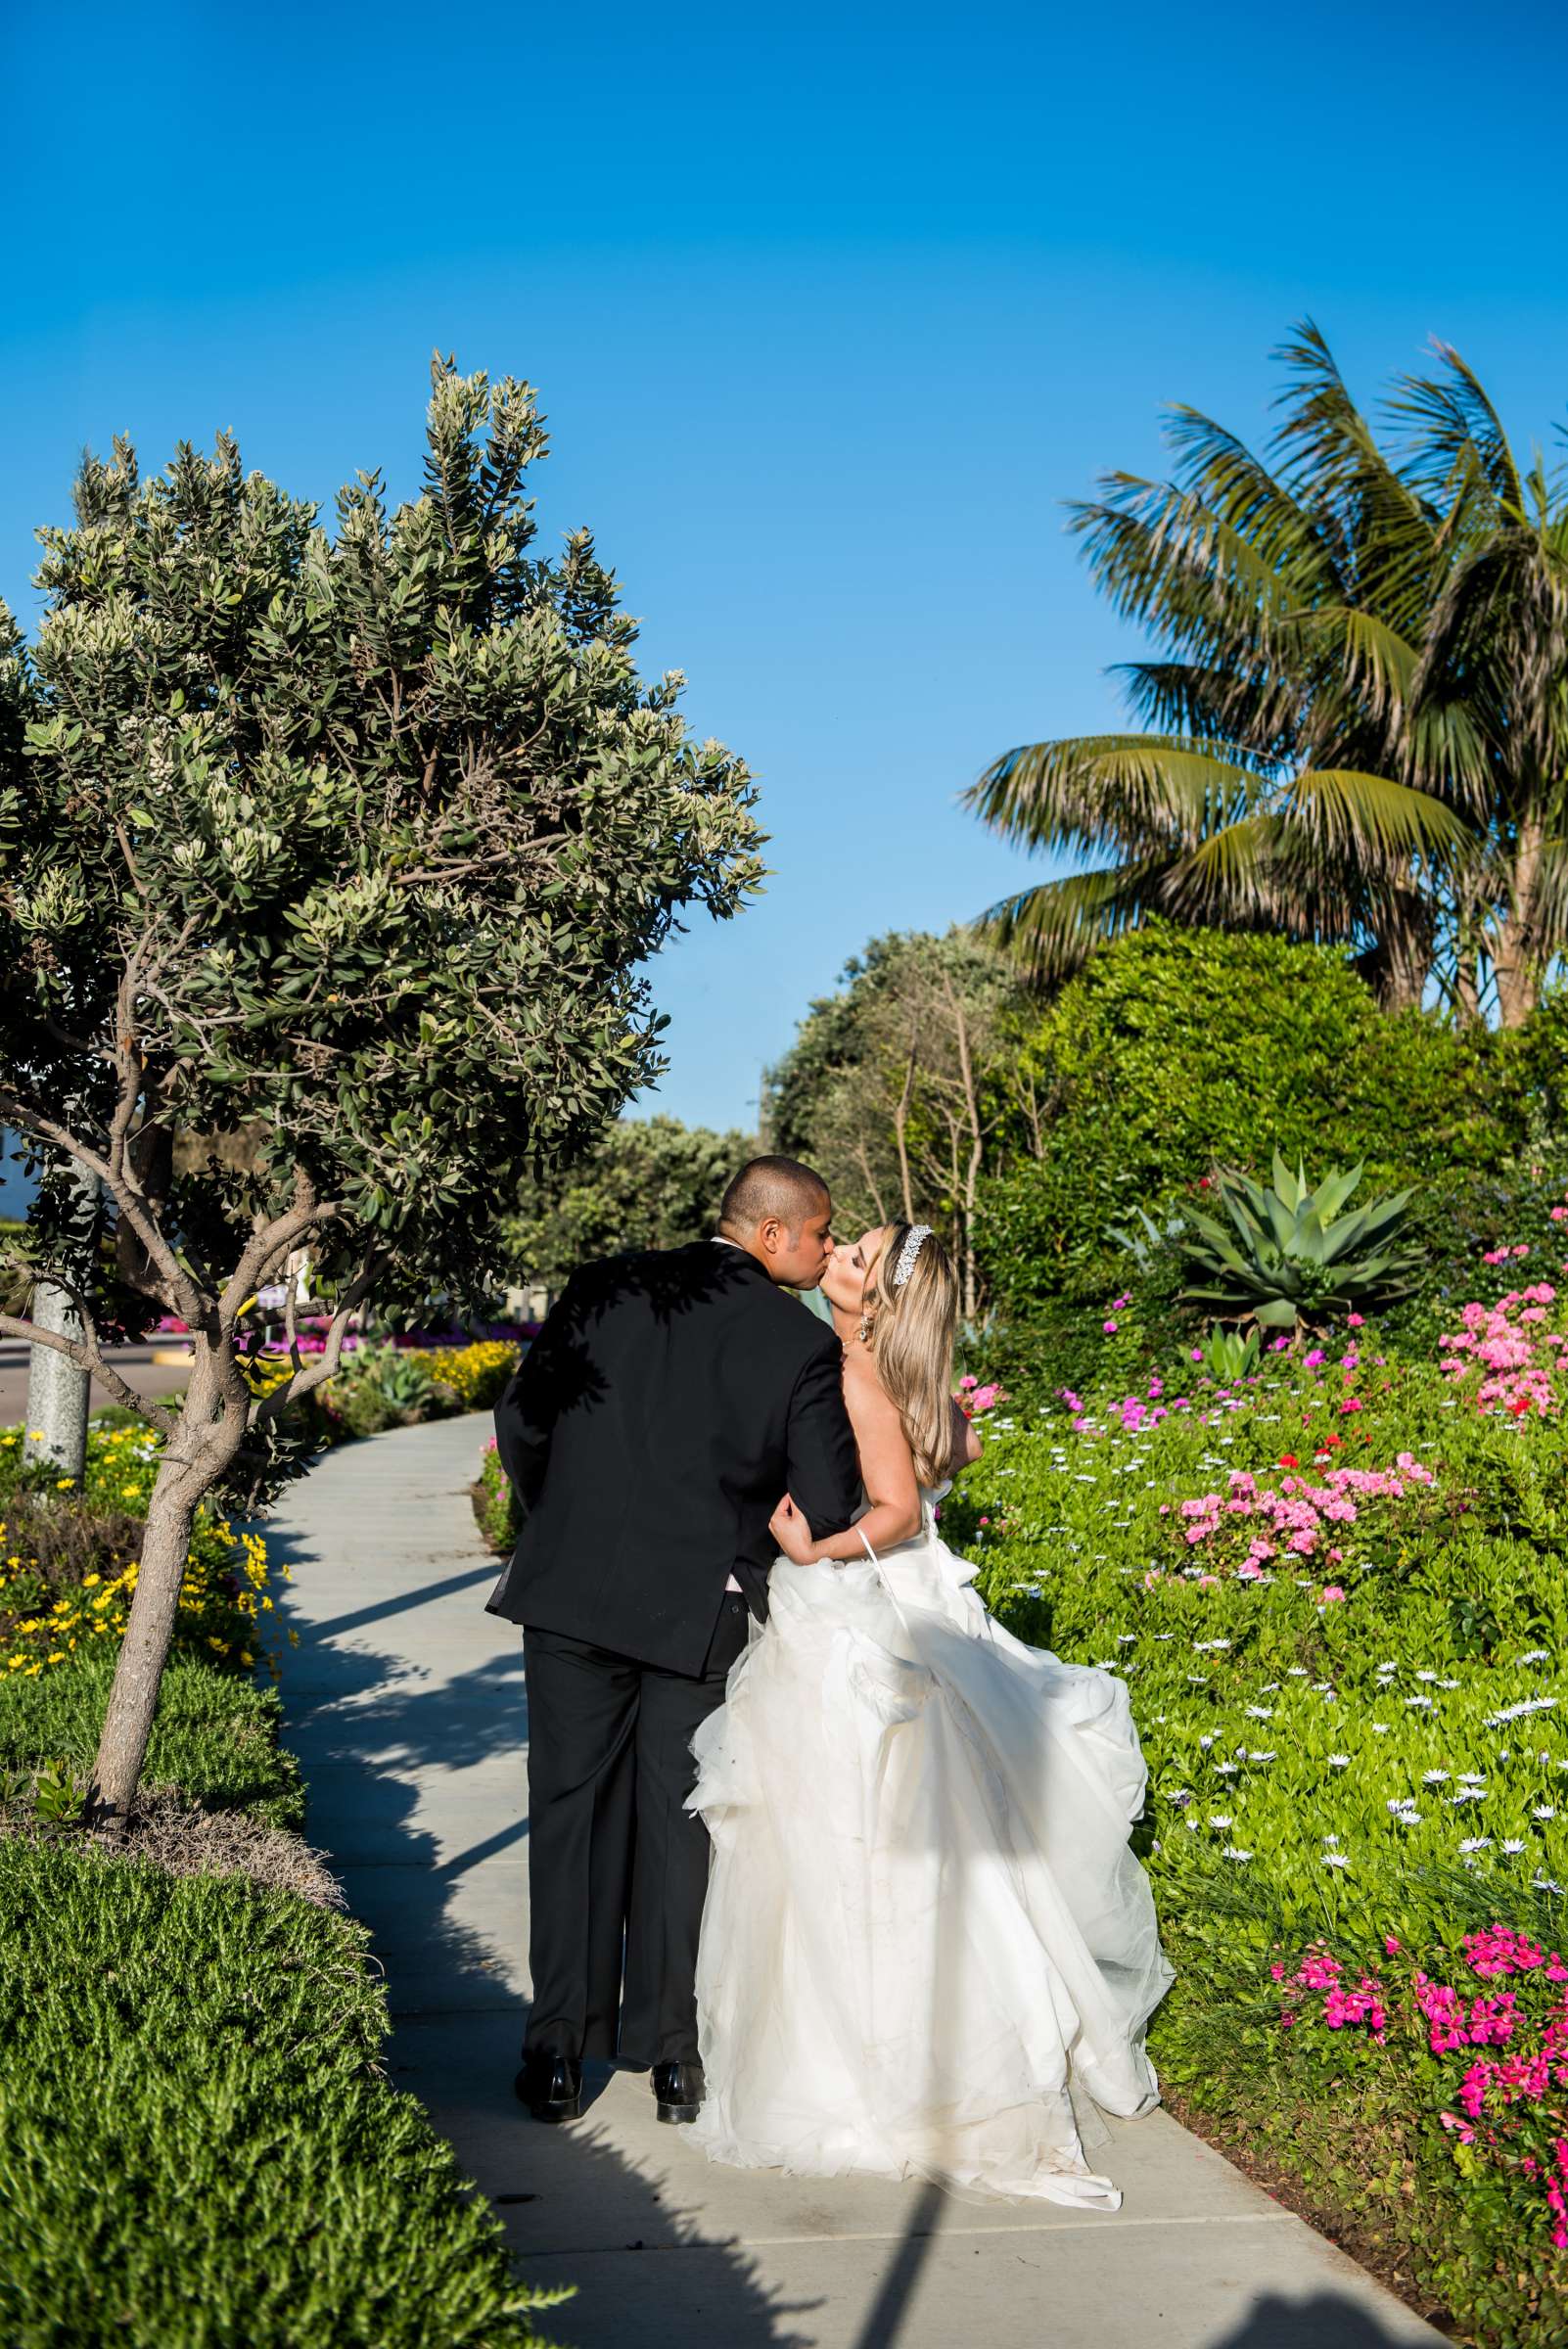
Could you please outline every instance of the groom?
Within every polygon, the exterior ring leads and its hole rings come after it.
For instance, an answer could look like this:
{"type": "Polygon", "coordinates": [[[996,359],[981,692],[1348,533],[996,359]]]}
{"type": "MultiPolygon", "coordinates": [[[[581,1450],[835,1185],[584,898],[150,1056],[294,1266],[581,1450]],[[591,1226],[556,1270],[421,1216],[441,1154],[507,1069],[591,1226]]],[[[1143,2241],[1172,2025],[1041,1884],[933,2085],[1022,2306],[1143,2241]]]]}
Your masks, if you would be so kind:
{"type": "Polygon", "coordinates": [[[841,1394],[841,1346],[832,1331],[784,1292],[816,1286],[831,1251],[831,1201],[820,1176],[790,1158],[762,1157],[744,1166],[724,1193],[717,1236],[679,1250],[609,1259],[576,1271],[504,1393],[495,1414],[499,1459],[527,1515],[515,1551],[488,1607],[524,1627],[530,1744],[530,2008],[517,2092],[537,2120],[576,2118],[584,2055],[651,2069],[660,2120],[690,2121],[702,2103],[694,1979],[709,1857],[705,1826],[682,1808],[695,1780],[690,1738],[723,1697],[726,1675],[747,1644],[747,1612],[765,1620],[772,1545],[767,1520],[787,1490],[818,1537],[845,1529],[858,1499],[857,1456],[841,1394]]]}

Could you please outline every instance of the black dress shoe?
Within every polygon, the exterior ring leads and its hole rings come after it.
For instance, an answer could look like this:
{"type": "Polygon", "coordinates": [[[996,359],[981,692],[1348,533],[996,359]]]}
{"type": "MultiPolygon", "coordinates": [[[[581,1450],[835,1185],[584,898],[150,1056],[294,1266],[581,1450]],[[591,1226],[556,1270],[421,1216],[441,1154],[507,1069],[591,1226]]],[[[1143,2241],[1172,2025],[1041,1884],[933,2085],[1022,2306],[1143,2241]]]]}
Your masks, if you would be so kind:
{"type": "Polygon", "coordinates": [[[525,2050],[523,2064],[515,2079],[515,2092],[536,2121],[557,2123],[577,2118],[580,2110],[581,2063],[576,2059],[541,2051],[525,2050]]]}
{"type": "Polygon", "coordinates": [[[705,2096],[705,2079],[702,2065],[695,2060],[659,2062],[651,2069],[658,2120],[675,2124],[688,2123],[696,2119],[705,2096]]]}

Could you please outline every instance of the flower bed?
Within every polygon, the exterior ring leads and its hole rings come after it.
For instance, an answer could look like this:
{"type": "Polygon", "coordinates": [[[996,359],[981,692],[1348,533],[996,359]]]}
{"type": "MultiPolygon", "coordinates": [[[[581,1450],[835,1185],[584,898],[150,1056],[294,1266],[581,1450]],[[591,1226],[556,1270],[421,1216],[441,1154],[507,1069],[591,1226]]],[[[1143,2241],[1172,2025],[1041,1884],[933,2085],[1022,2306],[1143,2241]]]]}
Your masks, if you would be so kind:
{"type": "MultiPolygon", "coordinates": [[[[0,1430],[0,1675],[30,1677],[68,1665],[84,1649],[100,1644],[113,1653],[124,1629],[139,1571],[140,1537],[161,1439],[143,1426],[89,1427],[86,1465],[79,1494],[62,1507],[71,1482],[22,1460],[22,1430],[0,1430]]],[[[237,1534],[221,1512],[203,1506],[193,1531],[175,1627],[175,1650],[198,1652],[248,1670],[262,1651],[260,1626],[274,1610],[265,1543],[254,1533],[237,1534]]]]}
{"type": "MultiPolygon", "coordinates": [[[[1163,1392],[990,1417],[987,1453],[944,1510],[944,1529],[976,1558],[989,1603],[1021,1634],[1128,1680],[1151,1772],[1151,1812],[1140,1835],[1179,1981],[1154,2025],[1155,2055],[1186,2111],[1243,2153],[1424,2306],[1449,2309],[1466,2337],[1499,2345],[1567,2339],[1568,2253],[1553,2240],[1551,2130],[1563,2120],[1547,1965],[1528,1968],[1519,2043],[1550,2075],[1529,2128],[1505,2079],[1490,2083],[1480,2118],[1466,2116],[1453,2051],[1413,2060],[1429,2023],[1416,1976],[1463,1995],[1487,1933],[1517,1935],[1546,1955],[1568,1947],[1568,1756],[1559,1702],[1568,1644],[1568,1433],[1554,1410],[1487,1389],[1499,1366],[1460,1347],[1458,1371],[1368,1345],[1311,1362],[1279,1355],[1240,1387],[1150,1381],[1163,1392]]],[[[1453,1316],[1461,1335],[1500,1310],[1555,1368],[1563,1311],[1556,1298],[1508,1301],[1509,1265],[1482,1268],[1481,1318],[1453,1316]]]]}

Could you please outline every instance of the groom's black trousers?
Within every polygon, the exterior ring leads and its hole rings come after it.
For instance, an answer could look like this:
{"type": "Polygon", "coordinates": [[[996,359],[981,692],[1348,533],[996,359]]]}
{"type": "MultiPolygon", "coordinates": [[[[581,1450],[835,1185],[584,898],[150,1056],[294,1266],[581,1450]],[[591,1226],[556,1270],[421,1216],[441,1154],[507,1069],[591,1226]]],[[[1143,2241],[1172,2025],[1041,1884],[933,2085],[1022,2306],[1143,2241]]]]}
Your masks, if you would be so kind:
{"type": "Polygon", "coordinates": [[[726,1674],[747,1643],[745,1601],[727,1593],[701,1675],[683,1676],[532,1626],[525,1635],[529,1743],[531,2004],[525,2045],[551,2054],[620,2059],[635,2067],[698,2057],[694,1971],[709,1869],[707,1829],[682,1807],[696,1779],[690,1739],[723,1698],[726,1674]]]}

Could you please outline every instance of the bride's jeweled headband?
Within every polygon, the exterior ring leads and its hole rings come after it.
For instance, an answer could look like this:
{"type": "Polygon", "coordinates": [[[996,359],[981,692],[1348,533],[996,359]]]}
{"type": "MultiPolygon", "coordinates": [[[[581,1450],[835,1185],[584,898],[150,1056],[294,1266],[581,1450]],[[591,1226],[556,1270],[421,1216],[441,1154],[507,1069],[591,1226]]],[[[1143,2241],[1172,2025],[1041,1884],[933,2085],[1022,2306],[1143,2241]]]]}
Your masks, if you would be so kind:
{"type": "Polygon", "coordinates": [[[932,1235],[932,1227],[917,1222],[911,1226],[906,1236],[892,1274],[892,1285],[894,1289],[901,1288],[909,1278],[923,1242],[932,1235]]]}

